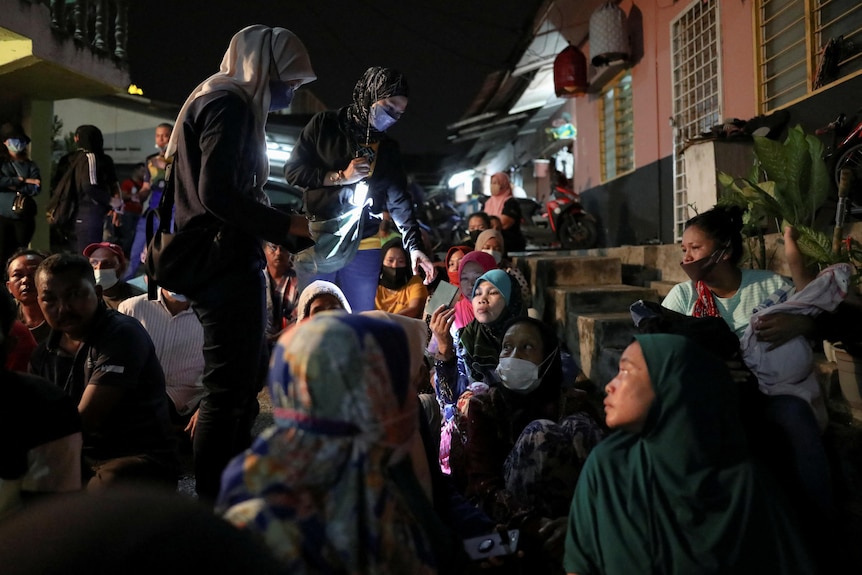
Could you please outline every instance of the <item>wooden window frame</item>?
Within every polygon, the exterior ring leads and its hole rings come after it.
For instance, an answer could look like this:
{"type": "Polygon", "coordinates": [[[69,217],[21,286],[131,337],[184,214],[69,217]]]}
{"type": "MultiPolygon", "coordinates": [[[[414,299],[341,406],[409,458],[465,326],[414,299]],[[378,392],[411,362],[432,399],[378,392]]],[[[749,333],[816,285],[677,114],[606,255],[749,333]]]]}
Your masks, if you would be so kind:
{"type": "MultiPolygon", "coordinates": [[[[801,19],[804,27],[804,37],[800,39],[793,37],[788,38],[796,45],[802,40],[805,45],[805,60],[796,62],[790,67],[767,78],[767,43],[777,39],[781,30],[769,39],[764,39],[764,28],[767,21],[764,17],[764,8],[769,4],[783,0],[755,0],[752,4],[754,15],[754,27],[755,63],[757,74],[757,99],[759,113],[769,113],[792,105],[828,88],[862,75],[862,48],[857,48],[856,52],[841,60],[839,66],[850,64],[858,69],[850,69],[826,84],[815,86],[821,59],[821,47],[829,39],[822,39],[821,34],[830,27],[839,26],[849,18],[859,18],[862,13],[862,3],[850,3],[848,8],[827,22],[821,22],[821,11],[841,0],[787,0],[787,4],[796,8],[801,4],[803,11],[801,19]],[[798,64],[804,66],[805,72],[804,86],[801,82],[778,93],[771,93],[769,84],[798,64]]],[[[857,46],[862,46],[862,25],[848,32],[857,46]]]]}
{"type": "Polygon", "coordinates": [[[631,90],[631,69],[627,68],[615,76],[600,93],[599,116],[599,141],[601,177],[603,183],[632,172],[636,169],[634,150],[634,121],[633,96],[630,92],[628,99],[628,110],[624,112],[618,104],[625,100],[614,95],[613,101],[614,105],[614,149],[613,166],[607,156],[606,146],[607,142],[606,123],[608,111],[606,102],[608,93],[617,90],[622,85],[624,78],[629,77],[629,90],[631,90]],[[624,124],[624,117],[631,115],[631,127],[621,133],[620,126],[624,124]],[[619,152],[627,146],[631,151],[624,155],[619,152]],[[621,157],[629,161],[625,162],[620,161],[621,157]],[[613,167],[613,173],[609,173],[613,167]],[[630,165],[626,168],[626,163],[630,165]]]}

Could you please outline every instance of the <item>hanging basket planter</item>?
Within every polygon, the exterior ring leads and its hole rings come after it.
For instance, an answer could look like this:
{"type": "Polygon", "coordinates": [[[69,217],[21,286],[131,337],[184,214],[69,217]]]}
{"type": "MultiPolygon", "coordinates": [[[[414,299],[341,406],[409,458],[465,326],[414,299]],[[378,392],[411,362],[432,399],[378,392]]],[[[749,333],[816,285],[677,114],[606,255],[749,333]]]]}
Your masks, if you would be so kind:
{"type": "Polygon", "coordinates": [[[576,46],[570,45],[558,54],[554,62],[554,77],[555,93],[558,97],[571,98],[586,94],[588,86],[587,75],[587,61],[583,53],[576,46]]]}
{"type": "Polygon", "coordinates": [[[613,62],[625,61],[629,60],[631,54],[629,42],[629,33],[626,13],[611,0],[603,4],[592,14],[589,25],[590,52],[592,65],[596,67],[605,66],[613,62]]]}

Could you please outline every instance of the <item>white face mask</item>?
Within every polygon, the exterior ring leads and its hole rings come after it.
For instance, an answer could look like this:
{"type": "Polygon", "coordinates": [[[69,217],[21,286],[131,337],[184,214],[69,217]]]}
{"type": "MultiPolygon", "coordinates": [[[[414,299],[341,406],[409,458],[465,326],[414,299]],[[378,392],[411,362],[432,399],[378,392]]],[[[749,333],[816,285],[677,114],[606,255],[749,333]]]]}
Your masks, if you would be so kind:
{"type": "Polygon", "coordinates": [[[96,284],[100,286],[104,289],[109,289],[119,282],[116,269],[99,269],[94,271],[94,273],[96,284]]]}
{"type": "Polygon", "coordinates": [[[539,375],[539,366],[529,361],[513,357],[508,357],[504,358],[500,358],[496,371],[500,379],[503,386],[512,391],[522,394],[526,394],[536,389],[541,382],[539,375]]]}
{"type": "Polygon", "coordinates": [[[480,251],[488,254],[492,256],[497,264],[501,263],[502,257],[502,252],[500,251],[489,249],[484,249],[480,251]]]}

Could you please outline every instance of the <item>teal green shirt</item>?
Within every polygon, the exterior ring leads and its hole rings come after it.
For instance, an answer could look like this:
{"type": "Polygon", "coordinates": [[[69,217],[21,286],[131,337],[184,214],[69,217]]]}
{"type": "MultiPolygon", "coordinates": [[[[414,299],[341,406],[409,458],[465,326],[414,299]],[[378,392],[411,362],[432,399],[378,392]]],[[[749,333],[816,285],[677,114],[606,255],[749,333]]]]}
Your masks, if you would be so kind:
{"type": "MultiPolygon", "coordinates": [[[[742,277],[739,289],[732,297],[726,298],[714,297],[716,306],[721,316],[738,337],[742,336],[748,324],[754,308],[778,290],[790,291],[793,286],[789,279],[771,271],[763,270],[742,269],[742,277]]],[[[688,315],[692,314],[693,307],[697,299],[697,294],[692,281],[685,281],[674,286],[662,302],[662,306],[673,311],[688,315]]]]}

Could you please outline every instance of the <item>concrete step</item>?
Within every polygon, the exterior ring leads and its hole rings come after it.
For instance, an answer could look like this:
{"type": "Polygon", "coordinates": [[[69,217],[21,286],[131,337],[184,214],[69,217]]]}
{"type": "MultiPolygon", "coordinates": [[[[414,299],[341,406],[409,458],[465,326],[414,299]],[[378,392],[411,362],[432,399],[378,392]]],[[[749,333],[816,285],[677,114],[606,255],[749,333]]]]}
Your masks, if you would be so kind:
{"type": "Polygon", "coordinates": [[[543,317],[547,287],[555,286],[576,286],[617,285],[622,284],[622,266],[619,258],[585,256],[539,257],[520,258],[516,264],[528,279],[533,292],[533,305],[543,317]]]}
{"type": "Polygon", "coordinates": [[[667,296],[667,295],[672,288],[680,282],[674,281],[660,280],[655,281],[650,281],[648,284],[651,289],[655,290],[659,297],[662,299],[667,296]]]}
{"type": "Polygon", "coordinates": [[[574,256],[551,257],[545,256],[540,256],[519,259],[518,265],[529,279],[532,286],[573,286],[618,284],[622,283],[621,262],[618,257],[574,256]]]}
{"type": "Polygon", "coordinates": [[[621,285],[606,285],[566,287],[554,287],[548,288],[541,316],[545,322],[557,329],[558,334],[564,334],[566,325],[570,322],[574,325],[578,315],[588,313],[626,312],[631,304],[640,299],[657,302],[659,301],[656,291],[649,288],[619,284],[621,285]]]}
{"type": "Polygon", "coordinates": [[[614,312],[610,313],[595,313],[577,315],[577,324],[571,323],[567,333],[567,343],[582,370],[594,384],[602,388],[617,375],[620,355],[625,348],[630,344],[636,329],[628,312],[614,312]],[[573,329],[576,324],[577,329],[573,329]]]}
{"type": "Polygon", "coordinates": [[[622,283],[634,286],[649,286],[651,281],[661,280],[661,273],[658,269],[638,264],[632,264],[622,261],[622,283]]]}

